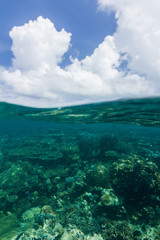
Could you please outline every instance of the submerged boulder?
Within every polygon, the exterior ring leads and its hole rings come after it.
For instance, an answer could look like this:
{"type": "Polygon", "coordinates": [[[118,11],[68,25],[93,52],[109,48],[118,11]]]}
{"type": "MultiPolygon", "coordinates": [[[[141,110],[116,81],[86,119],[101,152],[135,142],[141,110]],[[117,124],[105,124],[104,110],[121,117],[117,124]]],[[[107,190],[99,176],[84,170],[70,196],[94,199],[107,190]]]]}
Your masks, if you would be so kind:
{"type": "Polygon", "coordinates": [[[100,204],[101,202],[102,206],[106,206],[108,207],[113,206],[113,207],[121,205],[120,204],[120,202],[118,198],[114,193],[113,189],[104,189],[102,195],[101,199],[100,200],[100,204]]]}
{"type": "Polygon", "coordinates": [[[63,235],[62,234],[61,240],[76,240],[74,239],[84,240],[85,238],[85,237],[84,233],[77,229],[73,229],[69,230],[66,230],[63,235]]]}
{"type": "Polygon", "coordinates": [[[86,176],[87,174],[87,180],[90,185],[98,186],[106,188],[110,188],[110,174],[109,170],[106,165],[100,164],[95,164],[91,166],[89,170],[88,169],[86,176]]]}
{"type": "Polygon", "coordinates": [[[21,219],[22,222],[33,221],[35,216],[39,214],[40,214],[41,210],[41,208],[39,207],[34,207],[32,208],[28,210],[27,210],[22,214],[21,219]]]}

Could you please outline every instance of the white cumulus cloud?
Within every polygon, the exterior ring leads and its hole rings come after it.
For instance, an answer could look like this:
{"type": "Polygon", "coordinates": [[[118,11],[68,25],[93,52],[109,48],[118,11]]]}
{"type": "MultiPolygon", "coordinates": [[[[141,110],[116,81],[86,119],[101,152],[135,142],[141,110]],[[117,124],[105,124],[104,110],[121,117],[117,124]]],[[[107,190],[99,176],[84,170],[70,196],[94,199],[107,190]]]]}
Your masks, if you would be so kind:
{"type": "MultiPolygon", "coordinates": [[[[71,59],[72,63],[63,69],[58,65],[63,59],[64,54],[68,51],[71,46],[71,34],[62,29],[61,31],[57,31],[54,25],[50,20],[39,17],[34,21],[30,21],[22,26],[14,27],[9,34],[12,40],[12,45],[11,49],[13,53],[12,66],[8,69],[0,67],[0,101],[5,101],[28,106],[39,107],[55,107],[79,104],[123,98],[151,95],[156,94],[157,89],[152,81],[151,74],[155,73],[155,82],[158,75],[154,69],[158,70],[158,62],[153,63],[157,66],[149,66],[149,59],[145,59],[142,53],[146,50],[145,46],[141,46],[142,42],[139,42],[140,32],[138,38],[134,22],[132,22],[132,18],[128,12],[128,6],[127,1],[105,0],[99,0],[99,6],[104,9],[110,7],[116,11],[117,21],[118,27],[116,33],[112,36],[107,36],[102,43],[100,43],[90,56],[86,56],[83,60],[71,59]],[[130,70],[127,72],[121,69],[121,64],[125,56],[130,70]],[[130,35],[126,28],[126,24],[130,30],[130,35]],[[129,16],[131,19],[131,23],[129,24],[129,16]],[[149,67],[145,70],[145,66],[149,67]],[[142,61],[142,56],[145,62],[142,61]]],[[[134,0],[137,2],[137,11],[139,11],[138,0],[134,0]]],[[[156,57],[158,53],[153,54],[152,59],[156,57]]],[[[146,19],[144,15],[142,22],[146,19]]],[[[157,37],[158,33],[156,29],[157,37]]]]}
{"type": "Polygon", "coordinates": [[[147,79],[151,81],[155,88],[155,94],[160,94],[160,37],[160,16],[159,12],[160,8],[160,0],[152,0],[154,1],[146,0],[98,0],[100,9],[111,9],[116,11],[117,25],[117,29],[113,37],[118,51],[122,53],[126,53],[128,57],[128,66],[131,71],[139,74],[140,75],[144,75],[147,79]]]}
{"type": "Polygon", "coordinates": [[[35,21],[29,21],[29,23],[19,27],[13,27],[9,34],[13,42],[11,49],[14,55],[13,64],[14,69],[18,68],[24,70],[28,70],[37,69],[42,67],[44,63],[50,67],[55,67],[62,59],[62,57],[68,50],[71,38],[71,34],[66,32],[63,28],[59,33],[55,28],[53,23],[49,19],[45,19],[40,17],[35,21]]]}

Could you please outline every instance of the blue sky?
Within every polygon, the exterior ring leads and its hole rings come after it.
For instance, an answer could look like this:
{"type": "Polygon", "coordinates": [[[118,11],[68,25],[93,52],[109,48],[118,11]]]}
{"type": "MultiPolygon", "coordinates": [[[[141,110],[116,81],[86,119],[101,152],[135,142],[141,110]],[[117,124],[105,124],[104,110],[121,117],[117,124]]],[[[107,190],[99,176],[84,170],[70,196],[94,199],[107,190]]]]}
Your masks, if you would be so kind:
{"type": "Polygon", "coordinates": [[[132,1],[124,0],[13,0],[0,0],[0,101],[2,101],[36,107],[58,107],[127,98],[155,96],[160,96],[160,12],[160,0],[136,0],[132,1]]]}
{"type": "Polygon", "coordinates": [[[72,38],[71,42],[72,46],[69,52],[66,53],[62,66],[66,65],[68,62],[70,53],[73,57],[77,57],[80,59],[84,58],[86,55],[90,55],[93,51],[104,39],[106,35],[111,35],[115,32],[116,26],[116,21],[115,16],[113,11],[108,12],[108,13],[100,11],[97,8],[98,5],[96,0],[22,0],[1,0],[0,5],[0,65],[7,66],[11,66],[11,58],[13,57],[12,53],[10,49],[12,42],[9,36],[9,31],[15,26],[20,26],[25,24],[30,20],[35,20],[38,16],[42,16],[45,18],[49,18],[55,25],[56,29],[60,31],[63,27],[67,32],[72,32],[72,38]]]}

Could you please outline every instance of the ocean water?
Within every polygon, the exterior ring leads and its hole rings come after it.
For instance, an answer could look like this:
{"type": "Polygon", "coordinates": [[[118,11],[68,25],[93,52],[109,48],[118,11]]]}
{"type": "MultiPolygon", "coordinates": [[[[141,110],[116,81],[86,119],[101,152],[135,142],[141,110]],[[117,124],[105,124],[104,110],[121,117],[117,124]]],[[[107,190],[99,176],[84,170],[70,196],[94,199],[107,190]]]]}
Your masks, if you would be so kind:
{"type": "Polygon", "coordinates": [[[43,109],[29,108],[0,102],[0,240],[50,240],[54,239],[59,240],[109,240],[116,239],[121,240],[160,239],[160,118],[160,98],[124,100],[56,109],[43,109]]]}

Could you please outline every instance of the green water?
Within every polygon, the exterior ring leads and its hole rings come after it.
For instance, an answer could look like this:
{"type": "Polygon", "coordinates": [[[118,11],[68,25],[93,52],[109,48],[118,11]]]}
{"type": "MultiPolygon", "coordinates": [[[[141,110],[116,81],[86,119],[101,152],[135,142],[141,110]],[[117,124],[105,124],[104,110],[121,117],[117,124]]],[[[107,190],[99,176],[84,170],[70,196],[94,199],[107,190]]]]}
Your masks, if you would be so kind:
{"type": "Polygon", "coordinates": [[[0,239],[25,240],[25,239],[44,240],[60,239],[65,240],[79,239],[94,240],[101,240],[116,239],[120,240],[135,239],[160,239],[160,127],[160,98],[152,98],[110,102],[57,109],[37,109],[8,104],[0,102],[0,239]]]}

